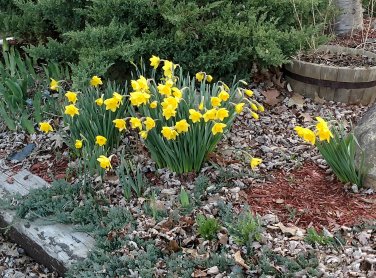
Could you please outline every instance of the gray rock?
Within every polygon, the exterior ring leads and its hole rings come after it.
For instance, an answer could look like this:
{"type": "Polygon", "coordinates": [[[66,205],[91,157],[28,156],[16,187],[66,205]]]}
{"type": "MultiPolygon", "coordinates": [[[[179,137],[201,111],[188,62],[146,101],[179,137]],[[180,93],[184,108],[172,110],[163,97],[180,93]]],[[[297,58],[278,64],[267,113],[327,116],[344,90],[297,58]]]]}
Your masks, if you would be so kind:
{"type": "MultiPolygon", "coordinates": [[[[367,166],[369,166],[369,171],[366,177],[365,182],[365,186],[376,189],[376,106],[373,106],[367,111],[359,122],[357,127],[355,129],[355,135],[359,143],[361,149],[365,150],[365,157],[367,166]]],[[[358,158],[360,153],[360,148],[357,152],[358,158]]]]}

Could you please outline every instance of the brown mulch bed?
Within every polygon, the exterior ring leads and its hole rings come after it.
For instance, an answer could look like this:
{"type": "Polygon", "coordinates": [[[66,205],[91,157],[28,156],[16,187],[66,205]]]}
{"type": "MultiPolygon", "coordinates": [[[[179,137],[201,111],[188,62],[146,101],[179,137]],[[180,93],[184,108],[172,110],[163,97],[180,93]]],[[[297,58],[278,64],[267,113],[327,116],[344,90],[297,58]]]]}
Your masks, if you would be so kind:
{"type": "Polygon", "coordinates": [[[357,194],[346,191],[344,185],[337,181],[330,181],[328,176],[323,169],[312,163],[307,163],[302,167],[288,174],[280,171],[274,175],[275,181],[251,188],[246,191],[248,201],[253,211],[262,215],[269,213],[273,213],[277,215],[281,221],[285,223],[289,222],[304,228],[311,226],[318,228],[326,227],[333,228],[339,225],[349,226],[359,224],[368,220],[376,220],[376,194],[370,195],[357,194]]]}
{"type": "Polygon", "coordinates": [[[69,180],[69,175],[67,178],[67,174],[68,162],[66,159],[58,159],[54,158],[47,162],[37,162],[30,167],[30,172],[40,177],[46,181],[50,183],[54,180],[64,179],[69,180]]]}

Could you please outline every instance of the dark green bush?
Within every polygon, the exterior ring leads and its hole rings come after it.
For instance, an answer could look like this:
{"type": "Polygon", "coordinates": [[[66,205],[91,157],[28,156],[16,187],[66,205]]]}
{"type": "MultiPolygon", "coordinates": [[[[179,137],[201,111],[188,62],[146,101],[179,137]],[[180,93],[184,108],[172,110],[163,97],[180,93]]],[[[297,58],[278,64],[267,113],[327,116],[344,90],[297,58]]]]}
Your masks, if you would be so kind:
{"type": "MultiPolygon", "coordinates": [[[[71,0],[67,1],[57,0],[43,0],[39,1],[25,0],[0,0],[0,32],[40,43],[29,48],[28,52],[35,57],[74,62],[79,65],[73,68],[76,78],[84,75],[103,74],[115,63],[117,72],[129,70],[129,63],[119,67],[123,62],[138,61],[142,57],[147,58],[153,54],[172,60],[194,71],[204,70],[213,74],[218,78],[236,74],[240,77],[249,77],[253,60],[263,67],[278,66],[287,62],[289,57],[300,49],[312,46],[312,39],[316,44],[322,41],[322,30],[324,21],[328,19],[328,0],[236,0],[230,1],[196,0],[106,0],[71,0]]],[[[116,78],[125,78],[117,73],[116,78]]]]}

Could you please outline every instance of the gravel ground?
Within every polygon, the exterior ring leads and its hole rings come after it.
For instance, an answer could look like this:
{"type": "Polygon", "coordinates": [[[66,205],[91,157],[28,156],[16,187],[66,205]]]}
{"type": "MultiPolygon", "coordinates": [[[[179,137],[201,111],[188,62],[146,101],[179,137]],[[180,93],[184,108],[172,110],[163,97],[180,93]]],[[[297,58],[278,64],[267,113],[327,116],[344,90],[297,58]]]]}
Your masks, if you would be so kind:
{"type": "Polygon", "coordinates": [[[60,277],[55,273],[50,271],[45,267],[39,264],[25,254],[24,250],[15,244],[8,242],[0,233],[0,277],[7,278],[29,278],[36,277],[51,278],[60,277]]]}

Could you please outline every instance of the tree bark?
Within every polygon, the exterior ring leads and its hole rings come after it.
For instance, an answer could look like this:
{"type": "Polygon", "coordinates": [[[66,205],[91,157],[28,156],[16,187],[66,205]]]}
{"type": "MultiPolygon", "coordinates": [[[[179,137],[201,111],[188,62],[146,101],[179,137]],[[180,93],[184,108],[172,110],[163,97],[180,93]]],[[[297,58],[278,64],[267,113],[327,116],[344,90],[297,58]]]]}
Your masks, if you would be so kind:
{"type": "Polygon", "coordinates": [[[335,0],[335,5],[339,8],[339,13],[336,19],[335,26],[335,33],[338,35],[342,35],[347,34],[355,30],[362,29],[363,27],[363,10],[361,0],[335,0]]]}

